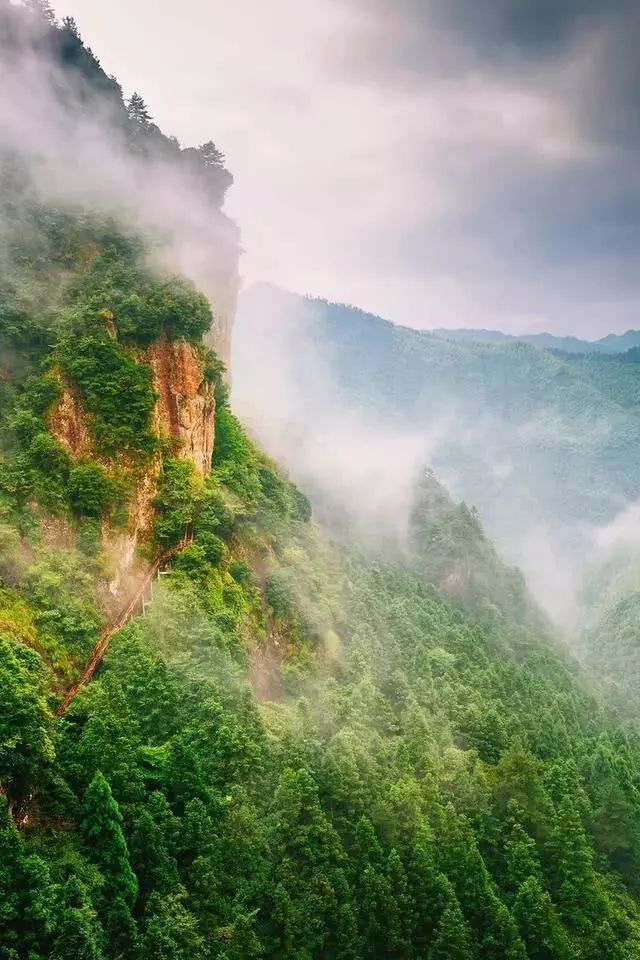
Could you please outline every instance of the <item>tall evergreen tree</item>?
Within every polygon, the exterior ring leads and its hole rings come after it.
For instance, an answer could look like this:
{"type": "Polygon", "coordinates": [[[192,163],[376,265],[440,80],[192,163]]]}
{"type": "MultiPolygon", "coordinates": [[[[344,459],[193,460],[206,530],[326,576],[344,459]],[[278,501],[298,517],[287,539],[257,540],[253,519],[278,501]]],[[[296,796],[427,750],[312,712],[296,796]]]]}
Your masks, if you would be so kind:
{"type": "Polygon", "coordinates": [[[108,899],[120,897],[130,908],[135,900],[137,892],[137,881],[130,864],[127,846],[122,829],[122,817],[118,805],[113,796],[109,784],[102,774],[98,770],[86,791],[82,806],[81,832],[89,855],[99,868],[106,881],[105,897],[108,899]]]}
{"type": "Polygon", "coordinates": [[[23,841],[9,813],[6,797],[0,795],[0,947],[6,951],[17,945],[17,933],[22,917],[22,902],[26,892],[23,887],[24,859],[23,841]]]}
{"type": "Polygon", "coordinates": [[[433,943],[428,955],[428,960],[475,960],[469,928],[463,916],[458,903],[454,895],[446,907],[438,924],[433,943]]]}
{"type": "Polygon", "coordinates": [[[127,113],[130,121],[143,131],[151,125],[152,117],[143,98],[137,92],[133,92],[132,96],[127,103],[127,113]]]}
{"type": "Polygon", "coordinates": [[[78,879],[72,877],[67,882],[62,893],[62,903],[63,907],[59,926],[58,926],[50,960],[102,960],[103,954],[100,948],[101,934],[100,927],[84,886],[78,879]]]}
{"type": "Polygon", "coordinates": [[[527,950],[529,960],[570,960],[574,955],[566,932],[563,928],[549,895],[544,889],[537,877],[531,876],[523,882],[517,893],[513,910],[517,925],[527,950]]]}
{"type": "Polygon", "coordinates": [[[197,921],[184,905],[184,891],[174,895],[164,896],[155,893],[150,897],[147,908],[145,922],[145,930],[141,942],[139,955],[141,960],[205,960],[206,955],[204,942],[199,930],[197,921]]]}
{"type": "Polygon", "coordinates": [[[215,168],[220,168],[224,166],[225,156],[216,146],[211,140],[198,147],[198,152],[202,166],[206,169],[215,168]]]}

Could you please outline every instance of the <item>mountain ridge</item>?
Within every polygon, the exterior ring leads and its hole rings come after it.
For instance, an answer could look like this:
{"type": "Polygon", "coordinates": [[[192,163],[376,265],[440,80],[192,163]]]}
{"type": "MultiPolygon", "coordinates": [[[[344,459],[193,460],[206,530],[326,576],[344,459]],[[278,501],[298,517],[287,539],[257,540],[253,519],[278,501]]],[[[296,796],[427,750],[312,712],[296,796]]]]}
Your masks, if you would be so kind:
{"type": "MultiPolygon", "coordinates": [[[[235,284],[237,244],[201,250],[215,276],[207,298],[161,246],[170,217],[133,224],[81,196],[70,206],[32,189],[30,159],[0,150],[0,165],[20,174],[21,192],[0,177],[3,216],[12,215],[11,245],[0,258],[0,849],[0,960],[473,960],[633,960],[640,944],[640,738],[585,676],[530,598],[521,574],[502,561],[473,509],[453,500],[425,465],[425,449],[406,451],[375,415],[372,450],[350,444],[356,500],[367,504],[368,543],[313,520],[311,502],[249,436],[236,414],[222,359],[205,344],[211,337],[224,354],[227,330],[215,324],[219,299],[224,320],[235,284]],[[111,636],[99,589],[118,571],[108,544],[124,532],[137,535],[130,551],[149,574],[159,556],[172,557],[149,605],[111,636]],[[409,454],[423,481],[399,491],[392,473],[382,501],[373,467],[409,454]],[[401,545],[388,551],[380,515],[394,523],[409,505],[401,545]],[[59,707],[89,671],[61,717],[59,707]],[[143,502],[146,517],[137,525],[135,504],[143,502]]],[[[340,439],[352,440],[353,395],[340,390],[323,397],[328,431],[310,430],[307,441],[343,482],[340,439]]],[[[154,132],[140,97],[123,121],[138,161],[124,168],[136,194],[157,174],[154,132]]],[[[91,74],[96,68],[71,22],[58,27],[46,0],[15,9],[0,0],[0,37],[4,16],[37,17],[37,31],[59,30],[91,74]]],[[[310,357],[295,349],[288,357],[313,402],[326,371],[319,346],[332,323],[318,326],[310,357]]],[[[281,414],[282,365],[266,388],[254,377],[261,410],[281,414]]],[[[351,344],[355,389],[368,381],[361,317],[351,344]]],[[[370,383],[377,413],[383,408],[385,379],[379,374],[370,383]]],[[[500,352],[545,361],[534,349],[519,345],[500,352]]],[[[195,156],[206,184],[213,151],[195,156]]],[[[511,384],[515,398],[527,383],[528,367],[511,384]]],[[[399,337],[400,351],[414,356],[416,340],[399,337]]],[[[562,367],[555,355],[544,368],[551,381],[562,367]]],[[[187,239],[211,237],[199,220],[187,239]]],[[[334,518],[344,529],[353,500],[334,518]]],[[[383,367],[387,342],[373,339],[383,367]]],[[[27,116],[38,106],[27,98],[20,105],[27,116]]],[[[198,212],[211,209],[197,190],[198,212]]]]}

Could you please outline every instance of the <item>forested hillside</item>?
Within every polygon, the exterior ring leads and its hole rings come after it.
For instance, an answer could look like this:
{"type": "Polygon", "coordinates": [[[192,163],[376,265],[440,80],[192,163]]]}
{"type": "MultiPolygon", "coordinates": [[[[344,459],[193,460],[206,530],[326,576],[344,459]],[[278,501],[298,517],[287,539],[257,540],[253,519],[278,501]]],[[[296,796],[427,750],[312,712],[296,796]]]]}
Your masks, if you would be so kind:
{"type": "MultiPolygon", "coordinates": [[[[407,518],[405,550],[372,550],[313,521],[309,500],[253,442],[232,410],[222,359],[228,335],[215,294],[206,297],[180,269],[175,238],[87,192],[49,195],[27,156],[14,148],[3,152],[0,300],[0,956],[3,960],[401,960],[628,960],[640,956],[640,738],[590,686],[528,594],[522,575],[502,561],[474,509],[455,502],[425,466],[407,518]],[[97,671],[74,692],[98,645],[97,671]]],[[[84,96],[112,98],[122,118],[122,157],[127,177],[154,170],[165,139],[151,124],[139,97],[127,109],[70,22],[60,26],[42,2],[23,7],[0,6],[1,37],[10,38],[10,58],[42,56],[58,99],[71,69],[76,96],[62,105],[74,124],[84,96]]],[[[173,143],[171,168],[188,166],[189,191],[229,240],[238,237],[220,209],[228,176],[211,144],[190,152],[173,143]]],[[[237,247],[230,243],[215,266],[223,315],[235,285],[237,247]]]]}
{"type": "Polygon", "coordinates": [[[426,332],[402,327],[350,307],[295,296],[265,285],[257,285],[244,294],[236,333],[238,377],[242,377],[252,356],[243,334],[278,338],[282,315],[291,317],[284,336],[296,325],[300,332],[293,342],[299,364],[291,370],[292,389],[301,392],[317,349],[322,360],[326,391],[336,388],[356,404],[401,427],[449,420],[437,457],[449,474],[455,458],[460,461],[459,487],[464,496],[476,490],[478,506],[492,508],[485,488],[502,478],[491,477],[491,467],[509,462],[509,484],[534,497],[546,515],[564,522],[581,519],[593,522],[610,519],[622,506],[635,499],[638,462],[640,368],[636,351],[611,356],[577,355],[541,350],[520,342],[492,344],[447,341],[426,332]],[[479,470],[486,474],[480,484],[479,470]]]}
{"type": "Polygon", "coordinates": [[[392,470],[397,485],[407,484],[420,462],[427,461],[454,496],[476,506],[494,539],[525,572],[538,597],[557,618],[575,630],[583,623],[585,613],[581,598],[585,566],[600,562],[600,542],[608,525],[637,500],[640,440],[640,366],[636,349],[620,355],[572,354],[538,349],[521,342],[483,344],[447,341],[426,332],[400,327],[351,307],[296,296],[259,284],[243,294],[235,331],[234,374],[236,404],[271,450],[276,448],[302,482],[314,486],[334,510],[342,495],[342,479],[350,467],[324,471],[305,442],[317,428],[344,438],[344,460],[354,447],[367,458],[383,486],[392,470]],[[385,465],[384,451],[376,452],[377,437],[395,459],[385,465]],[[266,392],[274,398],[267,411],[255,399],[266,392]],[[336,396],[349,411],[349,419],[339,415],[336,396]]]}
{"type": "Polygon", "coordinates": [[[586,340],[573,336],[559,336],[547,333],[514,335],[495,330],[460,328],[453,329],[437,328],[430,331],[434,335],[446,340],[485,343],[524,342],[540,348],[558,350],[569,353],[595,353],[614,354],[623,353],[640,346],[640,331],[630,329],[623,334],[609,334],[597,340],[586,340]]]}

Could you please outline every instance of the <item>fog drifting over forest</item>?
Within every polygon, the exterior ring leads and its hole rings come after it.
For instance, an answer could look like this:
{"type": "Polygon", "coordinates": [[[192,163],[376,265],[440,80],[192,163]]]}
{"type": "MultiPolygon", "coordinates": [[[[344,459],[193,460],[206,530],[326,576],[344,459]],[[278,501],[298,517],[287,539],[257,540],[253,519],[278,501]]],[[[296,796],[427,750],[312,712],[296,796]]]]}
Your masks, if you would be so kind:
{"type": "Polygon", "coordinates": [[[264,5],[245,0],[230,5],[218,0],[187,0],[179,7],[136,0],[97,4],[91,0],[62,0],[58,14],[74,14],[89,44],[99,37],[104,69],[116,73],[128,92],[140,88],[159,123],[186,143],[204,142],[214,130],[236,179],[227,207],[242,226],[246,254],[242,269],[249,280],[266,280],[296,291],[354,304],[413,327],[482,326],[521,332],[544,330],[592,337],[638,325],[640,295],[638,275],[638,48],[640,9],[634,1],[531,3],[525,0],[398,2],[319,0],[312,5],[283,0],[264,5]],[[153,44],[147,43],[147,15],[153,16],[153,44]]]}

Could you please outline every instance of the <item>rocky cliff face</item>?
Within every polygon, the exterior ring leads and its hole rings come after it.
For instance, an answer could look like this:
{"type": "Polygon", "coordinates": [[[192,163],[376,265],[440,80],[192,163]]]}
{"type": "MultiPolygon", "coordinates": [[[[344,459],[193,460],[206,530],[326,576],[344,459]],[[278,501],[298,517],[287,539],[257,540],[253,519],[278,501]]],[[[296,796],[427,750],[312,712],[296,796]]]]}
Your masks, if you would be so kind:
{"type": "Polygon", "coordinates": [[[215,403],[213,385],[205,381],[203,362],[192,345],[184,341],[170,341],[164,336],[155,341],[142,355],[141,359],[150,365],[153,371],[154,385],[158,398],[155,412],[157,432],[168,434],[179,442],[178,455],[192,461],[203,474],[207,474],[211,467],[211,459],[213,451],[215,403]]]}
{"type": "Polygon", "coordinates": [[[66,385],[52,410],[50,417],[52,432],[56,437],[71,453],[75,458],[90,456],[92,451],[92,439],[80,400],[76,392],[66,385]]]}
{"type": "MultiPolygon", "coordinates": [[[[154,414],[155,428],[158,435],[167,435],[177,440],[175,455],[190,460],[204,476],[210,471],[214,442],[215,401],[213,384],[206,382],[204,363],[197,348],[183,340],[171,341],[164,335],[139,354],[139,360],[151,366],[157,399],[154,414]]],[[[136,548],[149,536],[154,518],[153,502],[162,458],[158,455],[141,470],[137,470],[125,528],[117,530],[105,526],[103,530],[103,548],[108,559],[110,570],[109,580],[100,586],[100,600],[107,616],[118,611],[147,569],[147,561],[139,561],[136,548]]],[[[69,450],[75,458],[94,456],[91,432],[80,398],[72,388],[65,386],[52,411],[50,421],[52,432],[69,450]]],[[[73,530],[68,526],[68,539],[73,537],[73,530]]]]}

